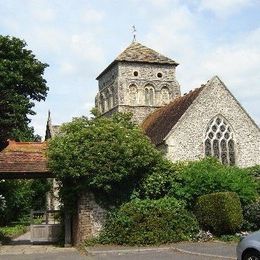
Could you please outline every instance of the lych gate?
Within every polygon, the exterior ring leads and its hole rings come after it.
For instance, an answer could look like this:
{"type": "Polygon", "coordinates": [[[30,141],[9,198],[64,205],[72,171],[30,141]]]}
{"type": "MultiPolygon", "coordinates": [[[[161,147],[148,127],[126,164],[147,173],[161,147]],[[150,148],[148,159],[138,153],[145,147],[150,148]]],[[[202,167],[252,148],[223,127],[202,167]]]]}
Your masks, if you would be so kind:
{"type": "Polygon", "coordinates": [[[58,210],[31,210],[30,217],[30,241],[33,243],[42,243],[40,242],[51,243],[58,242],[60,238],[60,235],[62,231],[62,226],[60,220],[60,215],[59,217],[60,211],[58,210]]]}
{"type": "MultiPolygon", "coordinates": [[[[54,177],[48,169],[47,164],[46,152],[47,146],[47,142],[21,142],[9,141],[8,146],[0,152],[0,179],[29,179],[44,178],[53,179],[54,177]]],[[[57,241],[58,234],[61,229],[61,225],[57,221],[55,215],[58,211],[53,211],[48,204],[47,209],[48,210],[40,211],[31,211],[31,242],[53,242],[57,241]],[[36,216],[38,216],[38,223],[34,221],[36,216]]],[[[65,216],[65,246],[71,246],[71,220],[69,216],[65,216]]]]}

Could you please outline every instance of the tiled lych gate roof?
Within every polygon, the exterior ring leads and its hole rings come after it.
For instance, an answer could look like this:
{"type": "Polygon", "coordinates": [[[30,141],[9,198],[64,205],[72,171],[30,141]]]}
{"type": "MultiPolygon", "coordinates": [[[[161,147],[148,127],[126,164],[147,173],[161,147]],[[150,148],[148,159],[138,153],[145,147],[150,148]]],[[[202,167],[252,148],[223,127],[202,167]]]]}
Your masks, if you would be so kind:
{"type": "Polygon", "coordinates": [[[164,139],[181,117],[187,110],[189,107],[198,96],[204,87],[201,87],[196,89],[181,97],[177,98],[167,105],[163,107],[156,110],[145,119],[141,126],[145,133],[151,140],[155,145],[162,143],[164,139]]]}
{"type": "Polygon", "coordinates": [[[111,67],[116,63],[119,62],[135,62],[146,63],[165,64],[177,66],[179,64],[178,63],[171,59],[137,42],[132,42],[122,53],[118,55],[116,59],[96,78],[98,79],[111,67]]]}
{"type": "Polygon", "coordinates": [[[0,177],[3,178],[45,178],[52,177],[47,167],[47,163],[46,152],[47,146],[46,142],[41,143],[37,142],[21,142],[9,141],[8,145],[5,149],[0,152],[0,177]]]}

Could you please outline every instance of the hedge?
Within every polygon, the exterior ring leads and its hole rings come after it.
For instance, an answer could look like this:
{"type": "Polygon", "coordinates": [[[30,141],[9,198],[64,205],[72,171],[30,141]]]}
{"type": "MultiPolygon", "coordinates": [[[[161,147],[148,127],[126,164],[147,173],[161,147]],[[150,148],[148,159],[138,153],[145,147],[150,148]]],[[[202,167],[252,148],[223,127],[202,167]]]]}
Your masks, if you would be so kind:
{"type": "Polygon", "coordinates": [[[151,174],[147,175],[140,183],[140,184],[137,196],[143,199],[159,199],[166,196],[186,201],[188,208],[193,210],[196,199],[200,196],[216,192],[236,192],[238,195],[243,206],[254,202],[258,196],[257,189],[260,185],[258,185],[256,179],[250,174],[248,169],[244,169],[233,166],[223,165],[216,158],[208,157],[199,161],[183,162],[174,164],[166,163],[160,165],[160,168],[154,168],[151,174]]]}
{"type": "Polygon", "coordinates": [[[257,201],[244,207],[243,209],[243,213],[244,219],[243,228],[249,231],[255,231],[260,229],[260,199],[257,200],[257,201]]]}
{"type": "Polygon", "coordinates": [[[164,198],[157,200],[145,200],[135,199],[123,205],[116,211],[110,214],[107,221],[104,229],[100,236],[99,242],[104,243],[125,244],[134,245],[157,244],[180,241],[185,240],[189,240],[192,236],[198,232],[198,224],[194,215],[186,210],[183,203],[173,198],[164,198]]]}
{"type": "Polygon", "coordinates": [[[227,234],[232,234],[237,231],[241,227],[243,220],[242,210],[240,200],[237,194],[233,192],[217,192],[219,193],[214,193],[201,196],[197,200],[195,208],[197,218],[201,226],[206,230],[210,230],[214,234],[218,235],[227,234]]]}

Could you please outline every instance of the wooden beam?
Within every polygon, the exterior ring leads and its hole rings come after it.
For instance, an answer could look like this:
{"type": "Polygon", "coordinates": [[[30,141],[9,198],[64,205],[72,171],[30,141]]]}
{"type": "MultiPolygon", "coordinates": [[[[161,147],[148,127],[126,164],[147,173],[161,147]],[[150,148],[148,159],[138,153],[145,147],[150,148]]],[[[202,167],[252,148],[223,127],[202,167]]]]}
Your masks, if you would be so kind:
{"type": "Polygon", "coordinates": [[[29,179],[50,178],[54,178],[53,174],[50,172],[0,172],[0,179],[29,179]]]}

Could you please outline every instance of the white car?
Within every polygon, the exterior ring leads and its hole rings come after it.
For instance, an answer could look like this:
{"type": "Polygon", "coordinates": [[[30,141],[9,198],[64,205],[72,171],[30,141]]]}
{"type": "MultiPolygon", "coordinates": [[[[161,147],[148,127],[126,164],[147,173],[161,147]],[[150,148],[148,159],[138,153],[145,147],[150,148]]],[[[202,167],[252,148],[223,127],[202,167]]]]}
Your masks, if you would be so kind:
{"type": "Polygon", "coordinates": [[[241,240],[238,244],[236,249],[237,255],[237,259],[240,260],[260,260],[260,231],[258,231],[251,234],[250,234],[241,240]]]}

